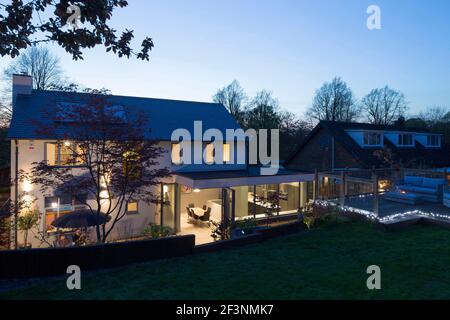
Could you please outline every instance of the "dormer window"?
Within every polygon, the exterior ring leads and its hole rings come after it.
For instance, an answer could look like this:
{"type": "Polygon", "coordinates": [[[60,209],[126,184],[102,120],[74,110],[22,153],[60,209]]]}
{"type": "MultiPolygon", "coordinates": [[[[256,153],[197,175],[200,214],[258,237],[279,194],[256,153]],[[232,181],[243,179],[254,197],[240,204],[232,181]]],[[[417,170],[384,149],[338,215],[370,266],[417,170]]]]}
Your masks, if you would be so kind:
{"type": "Polygon", "coordinates": [[[379,146],[381,145],[382,137],[381,133],[373,132],[364,132],[364,145],[369,146],[379,146]]]}
{"type": "Polygon", "coordinates": [[[440,136],[434,135],[430,135],[428,136],[427,137],[427,145],[430,146],[436,146],[434,147],[440,146],[440,136]]]}
{"type": "Polygon", "coordinates": [[[398,139],[398,145],[401,146],[412,146],[413,144],[413,135],[411,134],[399,134],[398,139]]]}

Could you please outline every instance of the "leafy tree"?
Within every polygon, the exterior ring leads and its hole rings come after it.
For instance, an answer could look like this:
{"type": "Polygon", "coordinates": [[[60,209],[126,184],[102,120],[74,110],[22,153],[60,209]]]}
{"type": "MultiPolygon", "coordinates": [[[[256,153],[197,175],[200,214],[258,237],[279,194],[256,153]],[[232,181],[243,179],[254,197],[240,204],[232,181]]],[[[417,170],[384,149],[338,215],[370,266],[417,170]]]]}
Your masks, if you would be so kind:
{"type": "Polygon", "coordinates": [[[352,90],[347,85],[341,78],[337,77],[330,82],[325,82],[320,89],[317,90],[314,97],[312,105],[307,112],[307,116],[314,120],[320,120],[346,122],[356,121],[359,116],[359,108],[355,101],[352,90]]]}
{"type": "Polygon", "coordinates": [[[243,89],[237,80],[235,80],[230,84],[223,88],[218,90],[216,94],[212,97],[214,102],[223,104],[240,125],[243,126],[245,117],[245,109],[247,101],[247,97],[243,89]]]}
{"type": "Polygon", "coordinates": [[[386,87],[374,89],[362,99],[361,104],[362,108],[366,113],[369,122],[373,124],[389,125],[394,123],[399,118],[403,116],[408,108],[408,106],[403,93],[385,86],[386,87]]]}
{"type": "Polygon", "coordinates": [[[62,106],[48,113],[51,125],[39,124],[39,133],[54,136],[57,132],[61,138],[57,143],[66,150],[65,162],[54,166],[45,161],[33,163],[31,172],[22,174],[32,183],[40,186],[41,192],[50,196],[55,189],[61,194],[70,195],[80,203],[85,205],[93,214],[98,215],[102,213],[111,218],[109,222],[96,227],[97,242],[105,242],[118,223],[126,216],[128,202],[143,201],[149,203],[159,203],[158,196],[154,194],[155,186],[170,173],[167,168],[160,167],[158,161],[164,151],[155,141],[147,140],[148,120],[145,115],[129,111],[125,114],[124,110],[108,101],[108,96],[91,94],[85,103],[62,106]]]}
{"type": "Polygon", "coordinates": [[[97,46],[104,46],[107,52],[111,51],[121,57],[135,56],[139,59],[149,60],[149,53],[154,46],[152,39],[148,37],[143,40],[140,47],[140,51],[136,51],[130,46],[135,34],[127,29],[121,33],[111,27],[110,23],[114,10],[126,7],[129,3],[124,0],[62,0],[58,1],[44,0],[32,0],[28,1],[18,0],[12,0],[7,4],[0,4],[0,56],[9,56],[13,58],[20,54],[20,52],[34,44],[52,42],[63,48],[72,56],[74,60],[83,59],[82,50],[86,48],[93,48],[97,46]],[[67,9],[73,4],[80,9],[80,22],[84,25],[81,29],[72,28],[69,19],[73,15],[73,11],[67,9]]]}

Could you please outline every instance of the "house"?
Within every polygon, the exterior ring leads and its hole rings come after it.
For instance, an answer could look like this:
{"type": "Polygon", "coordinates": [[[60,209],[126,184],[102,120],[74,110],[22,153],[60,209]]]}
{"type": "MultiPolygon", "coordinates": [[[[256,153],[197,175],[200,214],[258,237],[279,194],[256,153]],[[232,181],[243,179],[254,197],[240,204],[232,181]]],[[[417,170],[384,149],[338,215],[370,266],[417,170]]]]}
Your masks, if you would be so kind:
{"type": "Polygon", "coordinates": [[[376,125],[364,123],[349,123],[341,122],[321,121],[288,160],[286,166],[287,168],[313,172],[316,168],[319,172],[328,171],[337,171],[347,169],[359,169],[384,168],[393,166],[416,167],[428,168],[433,167],[448,167],[450,163],[450,153],[448,148],[444,148],[442,135],[430,132],[422,128],[407,128],[401,122],[395,125],[376,125]]]}
{"type": "MultiPolygon", "coordinates": [[[[205,132],[210,129],[216,129],[226,137],[226,131],[240,129],[237,123],[222,105],[218,104],[108,95],[104,97],[126,115],[136,112],[145,114],[150,120],[145,138],[155,141],[165,150],[164,154],[158,161],[160,166],[169,168],[171,175],[154,188],[154,193],[159,195],[160,199],[165,199],[164,204],[127,203],[127,215],[115,229],[109,240],[139,236],[149,223],[153,223],[169,227],[179,234],[197,234],[197,241],[206,242],[212,240],[209,225],[188,223],[189,217],[186,208],[190,205],[200,209],[204,206],[211,208],[210,213],[211,220],[220,221],[226,216],[236,220],[248,218],[264,218],[268,207],[276,208],[276,215],[293,215],[312,197],[312,185],[313,175],[295,170],[280,169],[277,173],[270,175],[262,174],[264,168],[249,165],[247,154],[238,162],[238,155],[249,152],[249,139],[236,137],[224,141],[221,155],[224,161],[216,164],[214,156],[215,152],[212,142],[196,136],[201,121],[201,131],[205,132]],[[192,136],[193,143],[189,152],[181,148],[180,140],[173,140],[173,133],[180,129],[192,136]],[[182,151],[193,158],[200,156],[200,161],[181,161],[182,151]],[[275,204],[267,202],[273,192],[281,195],[275,204]]],[[[48,135],[38,131],[36,123],[48,121],[43,114],[50,113],[57,107],[73,104],[88,103],[89,94],[72,92],[32,90],[32,78],[25,75],[13,75],[13,116],[8,136],[11,141],[11,177],[15,177],[18,171],[30,171],[33,163],[46,160],[48,165],[64,166],[64,146],[66,142],[56,133],[48,135]]],[[[58,217],[80,209],[80,205],[69,196],[53,194],[41,194],[39,185],[32,185],[25,180],[14,184],[11,189],[11,199],[18,201],[21,194],[31,194],[37,199],[35,205],[41,216],[39,230],[51,239],[58,233],[50,224],[58,217]]],[[[30,239],[34,247],[41,245],[36,239],[30,239]]],[[[17,241],[22,241],[20,232],[17,241]]]]}

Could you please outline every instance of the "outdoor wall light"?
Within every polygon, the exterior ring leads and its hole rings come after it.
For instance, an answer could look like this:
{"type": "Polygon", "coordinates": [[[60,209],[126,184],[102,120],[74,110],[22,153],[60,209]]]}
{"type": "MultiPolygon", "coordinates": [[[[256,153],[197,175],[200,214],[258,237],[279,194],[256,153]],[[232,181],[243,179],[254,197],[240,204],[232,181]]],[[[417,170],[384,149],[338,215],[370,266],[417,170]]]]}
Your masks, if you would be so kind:
{"type": "Polygon", "coordinates": [[[202,191],[199,189],[194,189],[193,192],[198,193],[202,191]]]}
{"type": "Polygon", "coordinates": [[[54,203],[51,203],[51,207],[53,208],[57,208],[58,204],[56,202],[52,202],[54,203]]]}
{"type": "Polygon", "coordinates": [[[29,180],[25,180],[23,183],[23,191],[26,193],[28,193],[32,191],[32,185],[30,181],[29,180]]]}
{"type": "Polygon", "coordinates": [[[64,144],[65,147],[68,147],[72,144],[68,141],[65,141],[64,144]]]}
{"type": "Polygon", "coordinates": [[[101,191],[100,194],[100,198],[104,200],[108,200],[109,199],[109,195],[108,191],[104,190],[105,191],[101,191]]]}

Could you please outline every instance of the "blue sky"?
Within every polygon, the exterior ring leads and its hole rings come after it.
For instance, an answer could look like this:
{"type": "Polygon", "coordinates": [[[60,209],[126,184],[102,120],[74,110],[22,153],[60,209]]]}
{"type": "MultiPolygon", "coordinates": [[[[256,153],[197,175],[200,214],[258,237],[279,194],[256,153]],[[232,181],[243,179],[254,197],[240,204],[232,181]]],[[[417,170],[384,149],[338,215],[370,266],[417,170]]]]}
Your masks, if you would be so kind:
{"type": "MultiPolygon", "coordinates": [[[[331,80],[335,76],[342,76],[359,99],[373,88],[388,85],[403,92],[410,104],[412,114],[434,105],[450,105],[450,0],[421,1],[403,0],[308,0],[156,0],[148,1],[130,0],[127,8],[116,11],[112,24],[120,31],[126,27],[136,30],[136,45],[148,34],[156,44],[149,63],[133,59],[120,59],[100,48],[85,51],[84,61],[72,61],[70,56],[60,49],[54,50],[62,59],[63,67],[72,80],[92,88],[107,87],[115,94],[203,101],[209,101],[217,89],[237,78],[250,96],[260,89],[271,89],[284,108],[301,115],[310,106],[314,92],[325,81],[331,80]],[[373,3],[381,7],[382,29],[369,31],[366,27],[367,7],[373,3]]],[[[1,58],[0,67],[6,66],[10,59],[1,58]]]]}

